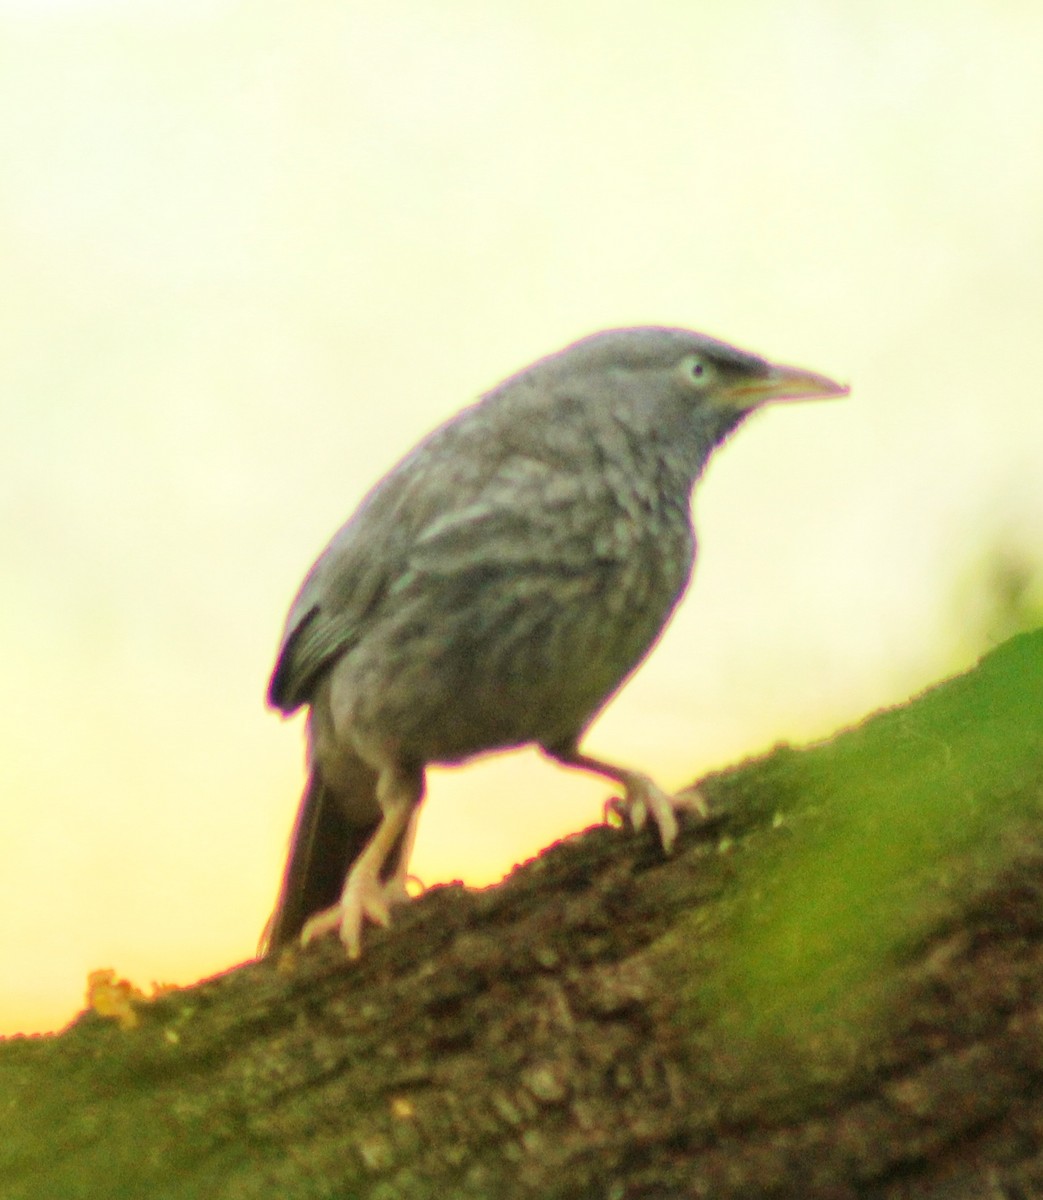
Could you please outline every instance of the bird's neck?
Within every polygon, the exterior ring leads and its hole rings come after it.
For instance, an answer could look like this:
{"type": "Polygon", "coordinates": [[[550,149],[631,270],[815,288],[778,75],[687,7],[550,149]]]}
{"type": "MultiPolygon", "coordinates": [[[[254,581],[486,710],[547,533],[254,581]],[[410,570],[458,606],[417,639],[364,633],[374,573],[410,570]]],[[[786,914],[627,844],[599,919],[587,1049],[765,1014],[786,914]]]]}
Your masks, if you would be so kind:
{"type": "Polygon", "coordinates": [[[647,445],[660,465],[661,478],[672,490],[688,496],[705,469],[713,453],[745,419],[747,412],[711,409],[693,413],[689,411],[677,418],[664,420],[655,430],[650,430],[647,445]]]}

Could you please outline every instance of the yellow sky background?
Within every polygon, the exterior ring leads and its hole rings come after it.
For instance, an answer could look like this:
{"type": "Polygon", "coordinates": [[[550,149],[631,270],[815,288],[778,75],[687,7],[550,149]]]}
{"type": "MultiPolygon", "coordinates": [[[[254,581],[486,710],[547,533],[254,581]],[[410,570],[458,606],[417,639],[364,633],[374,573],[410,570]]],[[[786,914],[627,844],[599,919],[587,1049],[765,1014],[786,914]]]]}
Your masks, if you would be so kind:
{"type": "MultiPolygon", "coordinates": [[[[1035,3],[615,2],[194,3],[0,2],[0,235],[4,316],[0,324],[0,662],[0,1032],[55,1029],[78,1009],[87,971],[109,965],[138,981],[189,982],[251,956],[272,901],[302,778],[301,722],[280,723],[261,701],[285,611],[306,568],[367,487],[426,431],[509,372],[595,328],[634,323],[682,324],[853,382],[851,400],[761,413],[715,461],[696,502],[702,550],[694,588],[658,652],[592,730],[588,745],[676,784],[777,742],[820,736],[955,669],[978,645],[953,600],[996,538],[1037,554],[1043,514],[1039,356],[1043,310],[1043,8],[1035,3]]],[[[433,775],[413,867],[426,881],[491,882],[551,841],[597,820],[606,787],[524,753],[433,775]]]]}

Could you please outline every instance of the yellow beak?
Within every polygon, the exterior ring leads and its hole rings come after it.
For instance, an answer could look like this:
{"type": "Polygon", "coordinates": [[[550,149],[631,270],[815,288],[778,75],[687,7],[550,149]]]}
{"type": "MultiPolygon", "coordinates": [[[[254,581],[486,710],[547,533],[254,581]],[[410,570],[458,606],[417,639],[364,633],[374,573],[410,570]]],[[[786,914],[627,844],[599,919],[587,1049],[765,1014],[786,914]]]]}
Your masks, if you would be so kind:
{"type": "Polygon", "coordinates": [[[781,365],[772,365],[767,375],[753,378],[747,377],[737,381],[723,392],[723,399],[741,408],[753,408],[768,402],[846,396],[850,391],[850,386],[839,383],[827,377],[807,370],[781,365]]]}

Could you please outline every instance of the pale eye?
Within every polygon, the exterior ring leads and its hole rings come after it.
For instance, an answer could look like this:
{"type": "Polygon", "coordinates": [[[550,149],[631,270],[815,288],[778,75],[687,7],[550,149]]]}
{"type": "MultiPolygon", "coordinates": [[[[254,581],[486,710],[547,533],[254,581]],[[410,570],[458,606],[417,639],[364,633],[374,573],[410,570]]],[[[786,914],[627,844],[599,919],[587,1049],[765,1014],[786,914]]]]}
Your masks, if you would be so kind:
{"type": "Polygon", "coordinates": [[[698,387],[705,387],[709,382],[713,371],[709,363],[698,355],[689,355],[681,362],[682,374],[689,383],[698,387]]]}

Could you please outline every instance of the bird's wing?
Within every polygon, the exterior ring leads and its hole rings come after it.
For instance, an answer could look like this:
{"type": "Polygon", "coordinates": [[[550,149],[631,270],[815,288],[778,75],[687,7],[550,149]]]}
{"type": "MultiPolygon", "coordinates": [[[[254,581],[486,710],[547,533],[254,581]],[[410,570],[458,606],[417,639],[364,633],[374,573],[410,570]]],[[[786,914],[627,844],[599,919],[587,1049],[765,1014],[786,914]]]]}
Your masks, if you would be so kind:
{"type": "Polygon", "coordinates": [[[489,425],[495,414],[479,405],[433,433],[376,486],[311,569],[292,607],[268,690],[269,703],[288,713],[308,701],[318,676],[362,637],[373,614],[386,599],[404,594],[425,575],[505,570],[525,564],[589,570],[591,558],[614,556],[614,546],[593,544],[598,529],[605,529],[597,497],[589,493],[598,473],[575,470],[577,457],[590,451],[576,431],[574,454],[546,454],[548,438],[531,427],[522,433],[515,422],[508,438],[501,427],[491,439],[489,425]]]}
{"type": "Polygon", "coordinates": [[[367,619],[408,569],[409,552],[427,525],[442,513],[465,509],[496,468],[496,461],[475,452],[475,447],[461,447],[474,423],[464,415],[433,432],[368,493],[355,514],[336,534],[307,575],[289,613],[268,690],[268,703],[288,714],[309,701],[317,678],[330,663],[353,646],[365,631],[367,619]]]}
{"type": "Polygon", "coordinates": [[[592,523],[596,509],[582,476],[570,474],[558,465],[523,456],[514,456],[501,464],[470,503],[445,509],[433,516],[418,533],[409,548],[406,570],[396,583],[396,590],[406,590],[415,574],[436,574],[545,566],[566,569],[573,560],[577,568],[589,566],[592,555],[592,523]]]}
{"type": "Polygon", "coordinates": [[[267,695],[268,703],[288,714],[307,702],[317,677],[324,667],[352,643],[355,637],[352,626],[346,623],[339,624],[331,620],[329,611],[316,602],[293,623],[288,625],[269,683],[267,695]]]}
{"type": "Polygon", "coordinates": [[[329,664],[356,643],[364,628],[366,618],[389,590],[402,569],[411,534],[407,505],[401,505],[402,493],[410,490],[408,477],[395,472],[378,485],[348,523],[340,529],[309,572],[291,608],[268,690],[268,703],[288,713],[309,701],[316,680],[329,664]]]}

